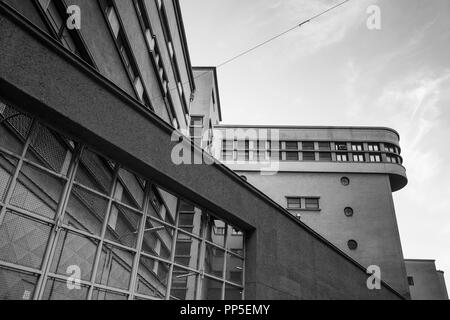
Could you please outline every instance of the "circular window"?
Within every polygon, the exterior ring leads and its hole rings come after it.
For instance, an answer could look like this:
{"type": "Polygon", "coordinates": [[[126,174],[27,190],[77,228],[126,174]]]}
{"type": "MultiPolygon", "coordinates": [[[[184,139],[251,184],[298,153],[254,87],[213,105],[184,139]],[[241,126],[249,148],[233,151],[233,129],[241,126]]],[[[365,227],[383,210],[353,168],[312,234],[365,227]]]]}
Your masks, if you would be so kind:
{"type": "Polygon", "coordinates": [[[349,240],[348,242],[348,246],[350,250],[356,250],[358,247],[358,243],[354,240],[349,240]]]}
{"type": "Polygon", "coordinates": [[[248,181],[247,177],[245,175],[241,175],[243,176],[240,176],[242,180],[247,181],[248,181]]]}
{"type": "Polygon", "coordinates": [[[344,212],[347,217],[352,217],[354,214],[354,210],[350,207],[348,207],[344,209],[344,212]]]}
{"type": "Polygon", "coordinates": [[[350,182],[349,178],[345,177],[344,177],[342,178],[341,179],[341,184],[345,186],[347,186],[351,183],[350,182]]]}

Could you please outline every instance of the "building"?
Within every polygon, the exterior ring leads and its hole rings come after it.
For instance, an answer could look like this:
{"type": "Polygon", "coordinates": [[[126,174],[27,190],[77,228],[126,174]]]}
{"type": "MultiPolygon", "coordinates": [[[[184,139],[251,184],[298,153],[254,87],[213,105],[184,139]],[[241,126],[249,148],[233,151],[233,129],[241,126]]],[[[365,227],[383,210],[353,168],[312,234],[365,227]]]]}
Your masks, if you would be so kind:
{"type": "Polygon", "coordinates": [[[406,259],[405,261],[408,277],[408,281],[410,288],[411,298],[414,300],[447,300],[449,299],[444,277],[444,272],[436,270],[435,260],[406,259]]]}
{"type": "Polygon", "coordinates": [[[263,192],[296,217],[330,241],[347,254],[366,267],[374,265],[380,267],[382,278],[405,297],[409,294],[409,290],[393,200],[392,193],[403,188],[408,183],[402,159],[398,133],[391,129],[383,128],[344,127],[236,126],[219,125],[214,128],[219,156],[229,167],[263,192]]]}
{"type": "Polygon", "coordinates": [[[216,93],[217,114],[220,105],[216,85],[196,80],[191,66],[178,0],[72,0],[70,8],[62,0],[0,0],[0,299],[131,299],[404,299],[408,297],[382,280],[379,290],[368,289],[366,268],[295,217],[288,211],[196,145],[183,133],[199,123],[190,119],[190,105],[196,98],[216,93]],[[190,158],[208,160],[208,164],[177,164],[175,149],[180,146],[191,152],[190,158]],[[82,14],[80,28],[72,28],[65,20],[77,18],[77,12],[82,14]]]}
{"type": "Polygon", "coordinates": [[[196,85],[198,89],[194,99],[191,104],[190,114],[191,118],[190,129],[189,135],[194,142],[210,153],[212,153],[212,146],[214,138],[214,127],[220,124],[222,120],[222,115],[217,74],[216,68],[212,67],[194,67],[193,70],[196,85]]]}

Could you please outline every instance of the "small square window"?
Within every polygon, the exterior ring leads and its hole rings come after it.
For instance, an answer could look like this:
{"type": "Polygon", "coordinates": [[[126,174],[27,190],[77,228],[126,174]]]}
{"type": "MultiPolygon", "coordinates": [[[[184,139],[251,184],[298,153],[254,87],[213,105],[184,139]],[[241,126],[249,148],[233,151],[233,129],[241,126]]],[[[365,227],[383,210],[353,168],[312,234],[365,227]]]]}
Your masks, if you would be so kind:
{"type": "Polygon", "coordinates": [[[372,143],[368,145],[369,151],[375,151],[373,152],[380,151],[380,149],[379,144],[374,144],[372,143]]]}
{"type": "Polygon", "coordinates": [[[370,162],[381,162],[381,156],[376,154],[371,154],[370,157],[370,162]]]}
{"type": "Polygon", "coordinates": [[[337,154],[336,156],[336,160],[339,162],[348,162],[348,154],[337,154]]]}
{"type": "Polygon", "coordinates": [[[301,198],[297,198],[291,197],[292,198],[287,198],[287,205],[288,209],[301,209],[301,198]]]}
{"type": "Polygon", "coordinates": [[[315,150],[314,142],[303,142],[302,145],[303,150],[315,150]]]}
{"type": "Polygon", "coordinates": [[[336,143],[335,146],[337,151],[346,151],[348,150],[347,143],[343,143],[339,142],[340,143],[336,143]]]}
{"type": "Polygon", "coordinates": [[[365,162],[365,159],[364,154],[355,153],[354,155],[353,153],[353,161],[356,162],[365,162]]]}
{"type": "Polygon", "coordinates": [[[286,142],[286,149],[289,150],[298,150],[298,143],[296,142],[286,142]]]}
{"type": "Polygon", "coordinates": [[[331,147],[329,142],[319,142],[319,150],[326,151],[331,150],[331,147]]]}
{"type": "Polygon", "coordinates": [[[318,209],[320,208],[319,203],[319,199],[317,198],[305,198],[305,205],[307,209],[318,209]]]}
{"type": "Polygon", "coordinates": [[[286,160],[289,161],[298,161],[299,159],[298,152],[286,152],[286,160]]]}
{"type": "Polygon", "coordinates": [[[409,286],[414,286],[415,285],[414,282],[414,278],[411,276],[409,276],[407,277],[409,286]]]}
{"type": "Polygon", "coordinates": [[[313,152],[303,152],[303,161],[315,161],[315,153],[313,152]]]}
{"type": "Polygon", "coordinates": [[[323,152],[319,154],[319,160],[322,161],[330,161],[332,160],[332,156],[331,153],[325,153],[323,152]]]}

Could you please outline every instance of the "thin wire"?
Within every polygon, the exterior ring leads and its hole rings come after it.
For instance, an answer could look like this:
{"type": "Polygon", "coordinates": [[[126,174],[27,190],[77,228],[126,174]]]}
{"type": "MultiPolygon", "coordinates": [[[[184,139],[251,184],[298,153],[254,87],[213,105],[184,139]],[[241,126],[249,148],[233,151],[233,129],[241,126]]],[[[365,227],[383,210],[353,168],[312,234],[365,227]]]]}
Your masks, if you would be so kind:
{"type": "MultiPolygon", "coordinates": [[[[322,16],[331,11],[336,9],[341,6],[342,6],[352,0],[345,0],[313,16],[308,19],[303,21],[288,29],[253,47],[233,57],[228,59],[221,63],[216,66],[216,70],[242,57],[263,46],[279,38],[296,29],[301,27],[306,24],[322,16]]],[[[199,78],[205,75],[210,73],[210,70],[205,72],[199,75],[194,77],[194,80],[199,78]]],[[[168,90],[168,93],[179,88],[177,86],[168,90]]],[[[181,84],[184,85],[190,81],[187,81],[181,84]]],[[[164,96],[159,96],[153,99],[156,99],[164,96]]]]}
{"type": "Polygon", "coordinates": [[[217,66],[215,68],[219,68],[234,61],[243,56],[275,40],[296,29],[301,27],[307,23],[308,23],[333,10],[345,4],[352,0],[345,0],[321,12],[306,20],[302,21],[302,22],[275,36],[249,49],[225,61],[217,66]]]}

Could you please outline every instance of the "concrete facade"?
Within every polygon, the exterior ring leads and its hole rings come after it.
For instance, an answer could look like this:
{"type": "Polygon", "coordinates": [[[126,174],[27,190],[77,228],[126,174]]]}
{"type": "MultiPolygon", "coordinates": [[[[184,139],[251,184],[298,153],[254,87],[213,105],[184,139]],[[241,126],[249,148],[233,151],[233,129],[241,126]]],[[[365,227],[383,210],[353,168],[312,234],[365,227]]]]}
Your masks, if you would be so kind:
{"type": "Polygon", "coordinates": [[[436,271],[435,260],[406,259],[405,261],[410,289],[411,297],[414,300],[447,300],[449,299],[445,282],[443,271],[436,271]]]}
{"type": "MultiPolygon", "coordinates": [[[[161,22],[161,2],[145,0],[146,10],[159,43],[161,56],[150,64],[142,54],[144,38],[137,28],[134,3],[130,1],[113,2],[126,32],[128,49],[132,50],[139,77],[147,90],[150,101],[140,100],[141,88],[128,77],[123,57],[118,58],[120,48],[108,31],[108,25],[98,1],[78,1],[83,10],[92,5],[86,12],[81,36],[92,61],[81,58],[63,46],[49,31],[37,1],[28,7],[22,0],[1,0],[0,5],[0,95],[2,102],[2,125],[8,133],[13,124],[5,115],[5,110],[17,110],[21,115],[73,141],[75,145],[95,151],[99,158],[106,157],[136,175],[140,180],[159,187],[182,199],[187,199],[203,212],[209,212],[245,234],[245,272],[242,292],[245,299],[405,299],[403,295],[383,282],[380,290],[369,290],[366,284],[367,276],[365,268],[276,203],[219,162],[208,165],[175,165],[171,159],[173,148],[180,143],[190,150],[192,141],[185,137],[172,141],[176,127],[185,128],[189,123],[182,103],[195,87],[190,70],[177,1],[163,1],[168,18],[175,55],[169,53],[168,35],[164,33],[164,43],[157,31],[161,22]],[[170,96],[164,93],[167,84],[152,80],[155,74],[164,71],[154,63],[167,60],[176,55],[178,63],[165,63],[166,70],[177,65],[182,78],[192,78],[183,90],[168,90],[170,96]],[[170,99],[175,110],[172,116],[164,117],[170,99]],[[164,108],[158,98],[165,95],[164,108]]],[[[19,151],[11,150],[8,143],[2,140],[1,154],[15,164],[6,182],[7,197],[1,200],[3,227],[9,228],[7,214],[14,212],[23,218],[44,223],[57,234],[70,229],[72,233],[91,237],[95,243],[100,242],[94,262],[98,269],[102,249],[107,249],[111,240],[81,231],[63,221],[66,198],[59,203],[56,216],[44,218],[26,208],[20,208],[9,201],[24,163],[40,170],[45,170],[19,151]]],[[[36,279],[37,291],[3,291],[1,296],[19,299],[44,298],[48,281],[53,277],[64,281],[65,277],[56,273],[49,258],[54,255],[59,238],[52,237],[46,250],[33,253],[40,255],[45,253],[44,265],[28,266],[9,261],[10,256],[4,252],[0,255],[1,281],[36,279]]],[[[103,277],[86,278],[83,283],[89,290],[87,297],[95,298],[97,290],[106,290],[110,295],[102,294],[105,299],[117,293],[128,299],[151,298],[147,293],[142,294],[135,291],[139,273],[138,269],[146,226],[141,221],[138,248],[131,248],[122,242],[122,250],[134,253],[133,263],[122,256],[122,263],[128,262],[132,281],[118,289],[116,284],[103,283],[103,277]]],[[[80,153],[79,147],[71,164],[71,176],[45,169],[46,174],[64,181],[64,194],[69,194],[74,185],[74,177],[80,153]]],[[[154,260],[170,265],[172,275],[175,269],[188,270],[200,279],[201,270],[190,268],[173,259],[169,260],[152,254],[154,260]]],[[[222,284],[222,298],[226,296],[226,285],[240,289],[236,283],[220,277],[222,284]]],[[[204,151],[194,146],[194,156],[198,158],[204,155],[204,151]]],[[[32,136],[25,138],[23,152],[27,152],[32,136]]],[[[103,234],[113,223],[105,219],[103,223],[103,234]]],[[[200,292],[205,292],[206,284],[195,282],[200,292]]],[[[84,254],[94,255],[94,251],[85,249],[84,254]]],[[[110,203],[116,203],[112,195],[107,197],[110,203]]],[[[12,244],[5,240],[1,247],[7,247],[12,244]]],[[[166,299],[174,294],[169,287],[166,299]]],[[[166,71],[168,78],[175,77],[172,72],[166,71]]],[[[114,215],[108,206],[107,217],[114,215]]],[[[30,182],[37,184],[41,182],[36,178],[30,182]]],[[[183,227],[178,224],[174,228],[179,231],[183,227]]],[[[9,290],[8,286],[1,286],[0,290],[9,290]]],[[[194,281],[187,281],[186,285],[191,286],[194,281]]],[[[73,297],[61,295],[60,299],[73,297]]],[[[217,275],[208,277],[218,280],[217,275]]],[[[113,16],[109,7],[107,14],[113,16]]],[[[195,232],[195,227],[187,233],[195,232]]]]}
{"type": "Polygon", "coordinates": [[[406,273],[392,194],[406,185],[407,179],[400,154],[399,137],[395,131],[387,128],[329,127],[271,127],[219,125],[215,127],[216,145],[215,151],[224,155],[228,151],[223,141],[235,140],[233,152],[234,160],[221,158],[225,164],[263,192],[307,225],[330,241],[340,249],[366,267],[374,265],[380,267],[382,279],[404,295],[409,296],[406,273]],[[259,152],[255,141],[263,136],[268,138],[271,148],[260,147],[259,152]],[[296,208],[289,207],[287,198],[300,199],[301,204],[296,208]],[[312,199],[319,204],[308,209],[305,199],[312,199]],[[239,153],[248,152],[246,160],[238,161],[239,153]],[[365,161],[357,162],[353,159],[354,155],[361,155],[365,161]],[[348,161],[338,161],[338,155],[346,155],[348,161]],[[388,162],[387,156],[397,157],[396,163],[388,162]],[[356,241],[357,248],[349,248],[349,241],[356,241]],[[349,185],[343,185],[340,180],[344,177],[349,180],[349,185]],[[244,147],[239,141],[249,139],[248,146],[244,147]],[[323,148],[319,146],[322,141],[330,146],[323,148]],[[348,209],[352,209],[351,216],[345,215],[348,209]],[[292,160],[286,159],[287,153],[291,153],[292,160]],[[353,150],[355,145],[362,148],[358,151],[353,150]],[[313,158],[305,159],[305,154],[310,154],[313,158]],[[257,158],[257,152],[265,156],[257,158]],[[393,148],[391,153],[387,148],[393,148]]]}

